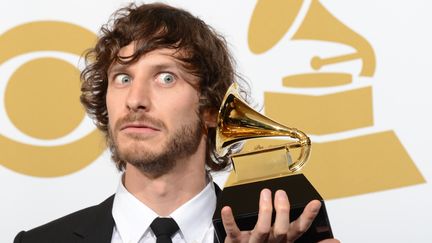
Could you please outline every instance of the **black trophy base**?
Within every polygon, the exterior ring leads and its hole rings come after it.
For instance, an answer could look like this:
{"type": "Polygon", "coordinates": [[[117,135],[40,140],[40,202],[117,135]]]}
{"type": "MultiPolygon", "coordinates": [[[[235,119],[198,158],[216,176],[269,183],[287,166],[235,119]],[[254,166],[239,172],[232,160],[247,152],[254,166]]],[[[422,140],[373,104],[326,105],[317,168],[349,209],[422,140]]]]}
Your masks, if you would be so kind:
{"type": "MultiPolygon", "coordinates": [[[[321,201],[322,205],[320,211],[309,229],[295,242],[299,243],[304,243],[317,242],[324,239],[333,238],[333,235],[323,199],[303,174],[297,174],[289,176],[262,181],[246,184],[233,186],[225,188],[218,196],[216,211],[213,217],[213,222],[219,242],[224,242],[226,234],[221,217],[221,209],[225,206],[229,206],[232,208],[235,220],[240,230],[252,230],[255,226],[257,220],[259,207],[259,197],[262,189],[267,188],[271,190],[273,194],[279,189],[285,190],[289,198],[291,207],[290,216],[291,221],[297,219],[301,214],[305,206],[311,201],[315,199],[321,201]]],[[[273,212],[273,223],[275,218],[275,212],[273,212]]]]}

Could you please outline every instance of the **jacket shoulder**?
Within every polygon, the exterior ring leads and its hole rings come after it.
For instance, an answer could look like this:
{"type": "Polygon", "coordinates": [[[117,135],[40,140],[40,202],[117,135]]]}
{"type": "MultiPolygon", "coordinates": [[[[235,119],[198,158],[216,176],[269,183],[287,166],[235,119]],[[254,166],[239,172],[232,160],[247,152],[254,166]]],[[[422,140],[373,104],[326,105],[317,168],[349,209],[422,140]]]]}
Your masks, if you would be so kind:
{"type": "Polygon", "coordinates": [[[103,225],[105,225],[107,229],[111,228],[111,235],[114,224],[111,213],[114,196],[113,195],[98,205],[92,206],[67,215],[28,231],[21,231],[15,238],[14,243],[29,243],[36,242],[40,243],[69,242],[75,242],[77,239],[82,238],[94,227],[99,228],[103,225]]]}

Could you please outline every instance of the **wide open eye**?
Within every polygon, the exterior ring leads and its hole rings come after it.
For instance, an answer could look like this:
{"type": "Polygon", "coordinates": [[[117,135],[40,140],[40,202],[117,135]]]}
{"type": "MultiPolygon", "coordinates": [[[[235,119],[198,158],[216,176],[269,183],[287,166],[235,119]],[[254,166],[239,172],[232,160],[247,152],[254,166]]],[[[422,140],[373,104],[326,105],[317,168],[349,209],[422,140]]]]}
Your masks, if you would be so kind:
{"type": "Polygon", "coordinates": [[[175,83],[175,78],[173,74],[165,72],[163,73],[158,74],[157,79],[158,82],[164,85],[168,85],[173,83],[174,81],[175,83]]]}
{"type": "Polygon", "coordinates": [[[130,83],[132,80],[132,79],[129,75],[125,74],[119,74],[115,76],[114,82],[117,84],[122,84],[122,85],[130,83]]]}

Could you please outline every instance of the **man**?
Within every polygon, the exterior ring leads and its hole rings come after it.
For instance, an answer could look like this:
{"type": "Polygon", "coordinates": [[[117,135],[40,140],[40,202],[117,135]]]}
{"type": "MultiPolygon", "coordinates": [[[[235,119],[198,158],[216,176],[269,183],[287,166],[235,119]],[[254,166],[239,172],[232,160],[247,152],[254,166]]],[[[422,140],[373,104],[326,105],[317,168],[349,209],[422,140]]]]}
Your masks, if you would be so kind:
{"type": "MultiPolygon", "coordinates": [[[[124,171],[117,193],[99,205],[82,210],[27,232],[20,232],[14,242],[135,242],[194,242],[214,242],[214,233],[211,219],[215,208],[217,188],[206,169],[220,170],[228,166],[228,158],[217,156],[214,150],[216,116],[225,92],[235,78],[233,64],[224,39],[202,21],[185,11],[162,4],[144,4],[140,6],[131,5],[116,12],[111,22],[102,27],[101,36],[96,45],[86,56],[88,64],[82,75],[81,101],[99,129],[105,134],[112,156],[119,170],[124,171]],[[173,230],[169,233],[160,233],[159,224],[168,224],[173,230]]],[[[277,215],[273,227],[271,221],[273,202],[269,189],[261,192],[259,217],[255,229],[250,232],[240,232],[235,222],[230,208],[226,207],[221,211],[227,235],[225,242],[292,242],[308,228],[319,210],[319,201],[310,202],[298,220],[289,223],[289,201],[284,191],[275,192],[274,205],[277,215]]]]}

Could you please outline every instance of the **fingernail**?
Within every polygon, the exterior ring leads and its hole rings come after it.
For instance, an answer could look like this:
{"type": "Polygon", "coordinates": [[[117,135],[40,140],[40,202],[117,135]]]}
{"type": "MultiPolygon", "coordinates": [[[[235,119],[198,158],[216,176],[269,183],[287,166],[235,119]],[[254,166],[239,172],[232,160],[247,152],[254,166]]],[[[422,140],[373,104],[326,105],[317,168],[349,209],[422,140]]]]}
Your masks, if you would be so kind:
{"type": "Polygon", "coordinates": [[[318,205],[316,206],[318,207],[313,208],[312,211],[314,213],[318,213],[321,207],[321,204],[320,204],[318,205]]]}
{"type": "Polygon", "coordinates": [[[271,194],[270,190],[266,189],[264,189],[263,191],[262,189],[261,196],[264,201],[271,201],[271,194]]]}
{"type": "Polygon", "coordinates": [[[282,190],[278,190],[276,193],[276,199],[279,201],[287,201],[288,199],[286,192],[282,190]]]}

